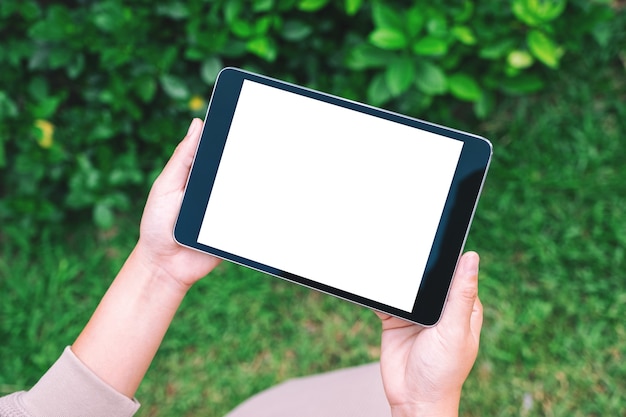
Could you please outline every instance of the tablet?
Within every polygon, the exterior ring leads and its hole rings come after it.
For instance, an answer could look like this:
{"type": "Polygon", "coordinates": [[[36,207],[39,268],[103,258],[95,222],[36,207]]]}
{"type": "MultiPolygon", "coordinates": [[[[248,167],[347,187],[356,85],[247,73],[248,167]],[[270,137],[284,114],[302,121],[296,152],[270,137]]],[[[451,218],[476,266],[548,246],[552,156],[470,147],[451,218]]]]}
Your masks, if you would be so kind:
{"type": "Polygon", "coordinates": [[[456,266],[463,248],[493,151],[490,142],[483,138],[235,68],[225,68],[220,73],[215,85],[174,232],[175,239],[180,244],[418,324],[435,325],[441,315],[456,266]]]}

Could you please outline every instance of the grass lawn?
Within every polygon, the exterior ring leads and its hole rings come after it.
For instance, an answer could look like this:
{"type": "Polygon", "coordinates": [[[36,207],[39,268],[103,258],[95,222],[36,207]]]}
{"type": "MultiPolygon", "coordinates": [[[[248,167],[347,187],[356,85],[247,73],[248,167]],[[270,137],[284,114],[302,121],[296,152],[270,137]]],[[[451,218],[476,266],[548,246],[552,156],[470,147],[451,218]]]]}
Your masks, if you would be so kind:
{"type": "Polygon", "coordinates": [[[626,135],[626,92],[623,66],[596,69],[591,62],[581,62],[578,70],[563,74],[548,94],[541,97],[512,101],[484,128],[495,133],[495,160],[468,245],[482,253],[481,296],[485,305],[485,322],[480,357],[465,390],[463,405],[465,415],[580,416],[624,415],[626,408],[626,321],[626,275],[624,271],[626,246],[626,185],[624,181],[624,147],[626,135]]]}
{"type": "MultiPolygon", "coordinates": [[[[462,397],[462,416],[623,416],[626,409],[626,264],[626,187],[624,162],[626,139],[626,90],[623,66],[616,60],[598,67],[598,60],[590,58],[555,74],[553,85],[539,96],[507,99],[486,122],[463,128],[490,138],[494,145],[494,160],[466,248],[481,253],[480,295],[486,310],[481,350],[462,397]]],[[[231,264],[224,264],[190,292],[137,396],[143,404],[139,416],[220,416],[251,394],[290,377],[378,360],[379,324],[374,314],[362,308],[231,264]]],[[[105,233],[85,225],[64,235],[42,230],[37,242],[26,249],[4,240],[0,246],[0,395],[31,386],[79,332],[135,242],[138,214],[121,220],[117,227],[105,233]]]]}

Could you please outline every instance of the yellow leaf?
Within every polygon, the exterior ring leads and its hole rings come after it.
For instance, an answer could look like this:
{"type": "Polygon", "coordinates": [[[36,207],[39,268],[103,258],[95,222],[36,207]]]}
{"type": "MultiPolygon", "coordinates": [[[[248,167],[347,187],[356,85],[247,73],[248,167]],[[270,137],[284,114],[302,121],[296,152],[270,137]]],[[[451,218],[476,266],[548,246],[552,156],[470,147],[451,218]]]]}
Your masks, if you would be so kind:
{"type": "Polygon", "coordinates": [[[532,65],[534,60],[531,54],[526,51],[522,50],[513,50],[508,54],[507,59],[508,64],[512,67],[518,69],[526,68],[532,65]]]}
{"type": "Polygon", "coordinates": [[[205,101],[201,96],[195,95],[191,97],[191,98],[188,102],[188,106],[189,110],[193,111],[193,112],[201,110],[205,105],[205,101]]]}
{"type": "Polygon", "coordinates": [[[37,129],[41,132],[37,140],[39,146],[45,149],[49,149],[53,145],[54,125],[48,121],[43,119],[37,119],[34,124],[37,129]]]}

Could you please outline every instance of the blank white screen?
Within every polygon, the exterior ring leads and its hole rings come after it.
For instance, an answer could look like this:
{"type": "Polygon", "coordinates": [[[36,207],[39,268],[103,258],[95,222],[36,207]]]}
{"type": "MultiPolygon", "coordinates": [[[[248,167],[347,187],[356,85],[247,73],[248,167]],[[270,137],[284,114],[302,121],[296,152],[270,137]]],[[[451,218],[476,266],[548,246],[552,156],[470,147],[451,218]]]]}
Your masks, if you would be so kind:
{"type": "Polygon", "coordinates": [[[254,82],[245,79],[198,238],[200,243],[409,312],[413,307],[463,144],[459,141],[254,82]]]}

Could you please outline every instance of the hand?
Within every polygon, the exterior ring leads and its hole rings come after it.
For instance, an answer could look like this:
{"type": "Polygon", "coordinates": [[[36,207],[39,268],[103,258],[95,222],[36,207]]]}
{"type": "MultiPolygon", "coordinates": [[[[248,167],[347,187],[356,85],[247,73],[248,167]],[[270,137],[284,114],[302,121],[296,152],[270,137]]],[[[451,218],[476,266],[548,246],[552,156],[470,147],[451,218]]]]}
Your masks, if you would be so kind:
{"type": "Polygon", "coordinates": [[[199,119],[194,118],[184,139],[177,147],[169,161],[154,183],[149,195],[144,211],[140,228],[140,237],[135,251],[149,267],[159,269],[183,287],[187,289],[198,280],[206,275],[220,262],[218,258],[181,246],[173,238],[173,230],[189,173],[197,146],[199,141],[203,122],[199,119]]]}
{"type": "Polygon", "coordinates": [[[478,296],[478,272],[479,256],[473,252],[468,252],[462,256],[455,274],[445,310],[439,323],[434,327],[426,328],[378,312],[383,328],[381,351],[381,371],[386,394],[394,416],[457,416],[462,386],[476,359],[482,322],[482,306],[478,296]]]}

